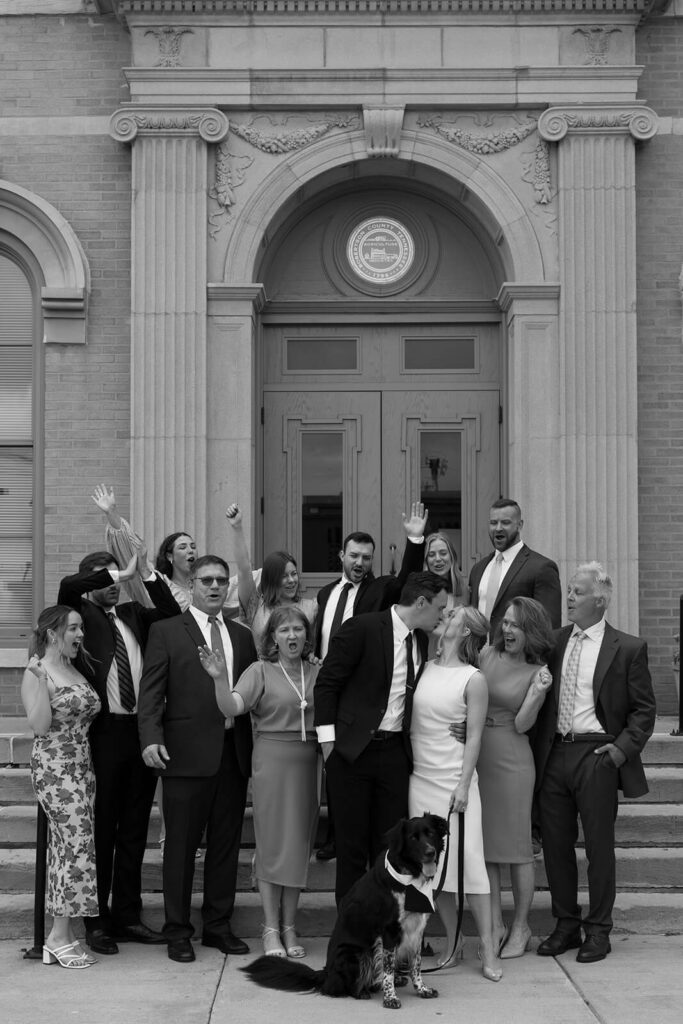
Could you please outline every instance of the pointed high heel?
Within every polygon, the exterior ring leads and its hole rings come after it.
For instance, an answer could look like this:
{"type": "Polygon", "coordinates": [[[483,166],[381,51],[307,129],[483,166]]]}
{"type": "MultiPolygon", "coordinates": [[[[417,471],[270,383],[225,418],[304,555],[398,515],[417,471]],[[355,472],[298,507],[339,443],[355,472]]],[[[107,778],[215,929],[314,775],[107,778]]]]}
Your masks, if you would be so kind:
{"type": "Polygon", "coordinates": [[[532,936],[531,930],[527,929],[522,935],[521,941],[515,941],[513,938],[509,939],[503,950],[499,953],[500,959],[508,959],[517,958],[523,956],[525,952],[529,950],[532,936]]]}
{"type": "MultiPolygon", "coordinates": [[[[284,942],[287,956],[291,958],[298,959],[306,956],[306,949],[301,945],[296,943],[288,946],[286,938],[284,942]]],[[[295,925],[283,925],[281,930],[284,938],[284,933],[289,932],[296,934],[295,925]]]]}
{"type": "Polygon", "coordinates": [[[74,943],[64,945],[53,950],[46,946],[43,946],[43,964],[49,965],[57,963],[63,968],[72,969],[84,969],[93,965],[85,957],[85,955],[80,955],[75,952],[74,943]]]}
{"type": "Polygon", "coordinates": [[[498,982],[502,979],[503,975],[502,969],[494,969],[482,963],[482,974],[485,979],[494,982],[498,982]]]}
{"type": "Polygon", "coordinates": [[[262,938],[264,953],[266,956],[270,956],[282,958],[286,957],[286,952],[280,940],[280,934],[278,928],[268,927],[264,926],[262,932],[262,938]],[[267,936],[277,936],[277,944],[271,939],[267,940],[267,936]],[[266,946],[268,940],[273,943],[270,949],[266,946]]]}
{"type": "Polygon", "coordinates": [[[447,960],[439,960],[436,965],[438,968],[445,969],[457,966],[458,960],[463,961],[464,959],[464,936],[461,931],[454,950],[447,960]]]}

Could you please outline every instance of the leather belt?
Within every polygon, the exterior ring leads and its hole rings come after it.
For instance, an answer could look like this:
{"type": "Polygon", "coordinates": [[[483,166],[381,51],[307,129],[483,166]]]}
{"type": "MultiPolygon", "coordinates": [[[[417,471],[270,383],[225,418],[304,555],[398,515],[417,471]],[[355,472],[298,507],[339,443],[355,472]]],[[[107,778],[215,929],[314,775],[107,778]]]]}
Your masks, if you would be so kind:
{"type": "Polygon", "coordinates": [[[370,740],[375,741],[379,741],[386,742],[392,740],[400,739],[402,736],[402,731],[395,731],[381,730],[377,729],[372,735],[370,740]]]}
{"type": "Polygon", "coordinates": [[[127,721],[137,723],[137,713],[130,713],[126,714],[122,713],[117,713],[109,712],[109,716],[114,722],[119,723],[123,723],[127,721]]]}
{"type": "Polygon", "coordinates": [[[569,733],[564,735],[560,733],[556,733],[554,737],[554,743],[559,744],[563,744],[581,742],[601,742],[605,743],[613,741],[614,737],[608,734],[602,733],[569,733]]]}

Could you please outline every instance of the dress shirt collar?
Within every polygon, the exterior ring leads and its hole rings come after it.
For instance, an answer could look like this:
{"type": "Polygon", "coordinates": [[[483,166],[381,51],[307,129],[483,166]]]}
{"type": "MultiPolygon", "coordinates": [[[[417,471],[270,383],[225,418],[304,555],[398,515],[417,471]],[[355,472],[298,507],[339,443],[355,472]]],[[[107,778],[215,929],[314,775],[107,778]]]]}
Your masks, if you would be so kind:
{"type": "Polygon", "coordinates": [[[366,577],[356,583],[349,578],[344,572],[338,584],[341,590],[345,584],[350,584],[354,590],[359,587],[366,577]]]}
{"type": "Polygon", "coordinates": [[[606,623],[604,615],[598,622],[589,627],[582,629],[575,624],[569,639],[570,642],[579,632],[585,633],[586,637],[594,641],[601,643],[604,636],[606,623]]]}
{"type": "MultiPolygon", "coordinates": [[[[190,605],[189,611],[191,612],[197,623],[203,631],[208,630],[210,626],[209,621],[209,615],[199,609],[195,605],[190,605]]],[[[223,616],[219,613],[214,617],[216,617],[219,627],[224,624],[223,616]]]]}
{"type": "Polygon", "coordinates": [[[393,605],[391,608],[392,624],[394,636],[398,641],[403,642],[408,634],[412,632],[398,615],[396,610],[397,606],[393,605]]]}
{"type": "Polygon", "coordinates": [[[494,561],[497,554],[502,554],[503,562],[505,565],[509,565],[521,550],[524,544],[524,540],[519,540],[519,541],[502,552],[494,551],[494,561]]]}

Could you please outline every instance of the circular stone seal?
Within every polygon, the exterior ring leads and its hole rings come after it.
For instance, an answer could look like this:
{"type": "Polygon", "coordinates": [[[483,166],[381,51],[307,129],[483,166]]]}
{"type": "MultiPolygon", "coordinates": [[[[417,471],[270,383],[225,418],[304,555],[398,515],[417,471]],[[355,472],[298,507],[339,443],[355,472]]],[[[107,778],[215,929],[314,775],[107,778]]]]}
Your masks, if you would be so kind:
{"type": "Polygon", "coordinates": [[[354,273],[365,281],[379,284],[396,282],[408,272],[414,260],[415,248],[413,238],[409,231],[397,220],[370,218],[357,225],[350,234],[346,249],[347,259],[354,273]]]}

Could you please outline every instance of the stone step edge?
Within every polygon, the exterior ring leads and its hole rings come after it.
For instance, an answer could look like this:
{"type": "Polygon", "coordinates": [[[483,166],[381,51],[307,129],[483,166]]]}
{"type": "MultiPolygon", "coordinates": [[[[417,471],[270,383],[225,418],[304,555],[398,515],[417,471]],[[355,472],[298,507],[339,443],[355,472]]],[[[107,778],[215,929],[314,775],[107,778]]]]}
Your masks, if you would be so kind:
{"type": "MultiPolygon", "coordinates": [[[[614,910],[614,933],[625,935],[654,934],[674,935],[683,933],[683,893],[650,892],[646,893],[617,892],[614,910]]],[[[313,893],[303,892],[296,921],[300,935],[310,937],[330,934],[336,915],[336,906],[332,893],[313,893]]],[[[32,934],[34,906],[32,894],[0,895],[0,940],[14,939],[27,942],[32,934]]],[[[259,936],[262,923],[262,907],[257,893],[238,893],[232,922],[235,932],[251,941],[259,936]]],[[[536,891],[529,918],[532,933],[543,938],[553,927],[550,894],[546,891],[536,891]]],[[[163,923],[163,898],[161,894],[144,894],[143,918],[150,926],[160,928],[163,923]]],[[[197,937],[201,935],[200,913],[201,894],[193,893],[193,919],[197,937]]],[[[428,923],[427,935],[439,937],[444,934],[438,915],[433,915],[428,923]]],[[[502,902],[505,916],[509,921],[513,908],[512,893],[502,892],[502,902]]],[[[476,932],[470,911],[465,907],[464,934],[471,938],[476,932]]],[[[579,905],[585,908],[588,903],[587,891],[579,891],[579,905]]],[[[252,945],[252,953],[260,952],[252,945]]]]}

